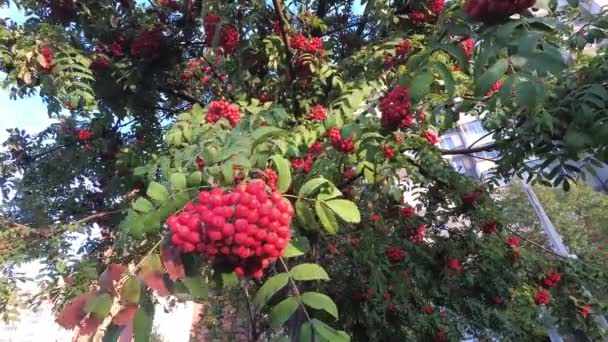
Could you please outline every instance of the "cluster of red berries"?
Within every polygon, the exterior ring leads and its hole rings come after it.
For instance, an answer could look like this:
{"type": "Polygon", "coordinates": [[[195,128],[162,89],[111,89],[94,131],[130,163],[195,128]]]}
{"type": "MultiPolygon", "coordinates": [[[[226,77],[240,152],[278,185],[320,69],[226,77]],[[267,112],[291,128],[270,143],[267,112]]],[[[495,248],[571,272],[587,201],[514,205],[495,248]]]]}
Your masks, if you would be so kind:
{"type": "Polygon", "coordinates": [[[511,247],[512,248],[518,247],[520,245],[520,241],[518,237],[514,236],[513,237],[509,237],[506,241],[507,246],[511,247]]]}
{"type": "MultiPolygon", "coordinates": [[[[227,24],[223,24],[220,29],[218,44],[226,54],[232,54],[237,51],[239,38],[239,32],[234,26],[227,24]]],[[[206,36],[205,39],[205,43],[209,46],[213,46],[215,36],[217,27],[221,20],[221,17],[216,15],[210,14],[205,17],[204,24],[204,28],[206,36]]]]}
{"type": "Polygon", "coordinates": [[[324,50],[322,50],[323,42],[319,37],[315,37],[308,39],[301,33],[298,33],[290,38],[290,47],[296,50],[312,54],[318,54],[316,53],[324,54],[324,50]]]}
{"type": "Polygon", "coordinates": [[[550,269],[543,279],[542,282],[542,286],[546,288],[550,288],[556,286],[561,280],[561,276],[558,272],[553,269],[550,269]]]}
{"type": "Polygon", "coordinates": [[[142,58],[148,60],[150,60],[158,58],[162,49],[163,43],[163,35],[160,29],[153,29],[140,32],[132,41],[130,45],[130,51],[131,55],[137,58],[142,58]]]}
{"type": "Polygon", "coordinates": [[[296,158],[291,161],[292,167],[295,170],[299,170],[301,169],[303,173],[307,174],[312,168],[314,161],[313,155],[309,153],[305,158],[296,158]]]}
{"type": "Polygon", "coordinates": [[[402,249],[398,247],[389,247],[385,252],[386,255],[390,263],[395,264],[402,262],[405,258],[405,251],[402,249]]]}
{"type": "MultiPolygon", "coordinates": [[[[180,76],[181,83],[186,83],[190,81],[198,71],[202,74],[208,73],[206,74],[210,74],[213,70],[211,66],[209,66],[203,58],[199,58],[188,61],[185,69],[180,76]]],[[[211,79],[210,75],[206,75],[201,78],[201,82],[206,85],[211,79]]]]}
{"type": "Polygon", "coordinates": [[[410,50],[411,46],[409,40],[405,39],[404,39],[399,42],[399,43],[395,48],[395,53],[396,57],[402,57],[406,55],[410,50]]]}
{"type": "Polygon", "coordinates": [[[579,311],[579,313],[583,319],[586,319],[589,313],[591,313],[592,308],[589,304],[585,304],[579,311]]]}
{"type": "Polygon", "coordinates": [[[204,255],[213,263],[230,266],[238,276],[252,276],[259,279],[267,267],[283,254],[291,236],[290,226],[294,210],[290,202],[277,193],[269,190],[263,181],[253,181],[247,184],[239,184],[232,192],[225,192],[219,188],[215,188],[210,191],[201,191],[198,196],[198,204],[188,203],[180,214],[168,217],[167,224],[173,233],[172,243],[184,252],[195,252],[204,255]]]}
{"type": "Polygon", "coordinates": [[[107,58],[103,56],[97,56],[92,62],[90,66],[91,69],[100,72],[105,71],[109,69],[111,65],[111,61],[107,58]]]}
{"type": "Polygon", "coordinates": [[[410,20],[413,25],[418,27],[422,26],[425,22],[432,23],[436,21],[438,16],[442,12],[445,7],[445,0],[432,0],[427,6],[429,12],[421,10],[412,10],[409,16],[410,20]]]}
{"type": "Polygon", "coordinates": [[[169,10],[174,12],[179,10],[180,6],[179,2],[175,0],[160,0],[159,3],[160,5],[169,9],[169,10]]]}
{"type": "Polygon", "coordinates": [[[428,140],[430,144],[434,145],[438,143],[438,139],[437,134],[431,131],[427,131],[423,133],[423,137],[428,140]]]}
{"type": "Polygon", "coordinates": [[[463,41],[462,41],[461,45],[464,51],[464,53],[467,59],[469,59],[472,55],[475,46],[475,42],[474,39],[469,37],[463,41]]]}
{"type": "Polygon", "coordinates": [[[469,206],[474,204],[484,192],[482,188],[477,188],[476,190],[472,192],[464,193],[462,196],[462,201],[465,206],[469,206]]]}
{"type": "Polygon", "coordinates": [[[493,220],[483,224],[481,228],[482,232],[487,235],[494,233],[497,231],[497,222],[493,220]]]}
{"type": "Polygon", "coordinates": [[[544,289],[542,289],[536,293],[533,297],[534,300],[537,305],[548,304],[550,301],[550,295],[548,291],[544,289]]]}
{"type": "Polygon", "coordinates": [[[328,130],[327,134],[333,147],[338,151],[346,154],[354,152],[354,142],[349,138],[342,138],[341,136],[340,129],[336,128],[332,128],[328,130]]]}
{"type": "Polygon", "coordinates": [[[208,111],[206,117],[206,122],[210,123],[214,123],[218,122],[222,118],[227,119],[230,123],[232,127],[235,127],[240,120],[241,114],[238,106],[222,100],[211,102],[208,107],[208,111]]]}
{"type": "Polygon", "coordinates": [[[83,142],[87,142],[92,139],[92,133],[89,131],[85,129],[79,129],[77,133],[77,139],[83,142]]]}
{"type": "Polygon", "coordinates": [[[491,24],[505,19],[516,13],[520,13],[528,8],[532,7],[535,4],[536,0],[467,0],[464,5],[464,11],[471,16],[480,21],[491,24]]]}
{"type": "Polygon", "coordinates": [[[277,191],[278,177],[277,173],[272,169],[268,168],[266,169],[265,169],[261,177],[272,191],[277,191]]]}
{"type": "Polygon", "coordinates": [[[310,109],[309,118],[313,120],[320,121],[322,121],[326,119],[326,113],[324,107],[319,104],[318,104],[310,109]]]}
{"type": "Polygon", "coordinates": [[[205,164],[204,160],[199,157],[198,156],[195,160],[196,166],[197,164],[197,169],[202,172],[204,169],[205,164]]]}
{"type": "Polygon", "coordinates": [[[457,258],[452,258],[448,260],[448,268],[449,268],[459,273],[462,271],[462,266],[461,261],[457,258]]]}
{"type": "Polygon", "coordinates": [[[45,47],[40,49],[40,54],[42,57],[42,59],[39,64],[42,68],[48,72],[51,72],[55,66],[55,64],[53,64],[54,58],[54,53],[52,49],[48,47],[45,47]]]}
{"type": "Polygon", "coordinates": [[[381,124],[385,129],[394,130],[401,128],[411,128],[413,121],[413,117],[410,111],[411,103],[409,95],[409,89],[401,86],[397,86],[386,96],[380,101],[379,107],[382,114],[381,119],[381,124]]]}
{"type": "Polygon", "coordinates": [[[426,228],[427,227],[423,224],[420,224],[418,228],[415,235],[414,234],[411,238],[412,243],[415,244],[422,242],[424,239],[424,235],[426,228]]]}
{"type": "Polygon", "coordinates": [[[393,158],[395,154],[395,149],[389,146],[383,145],[381,147],[383,151],[384,158],[389,159],[393,158]]]}
{"type": "Polygon", "coordinates": [[[52,16],[56,18],[61,22],[65,24],[66,23],[70,22],[76,13],[76,8],[73,0],[56,0],[51,2],[51,6],[50,4],[51,12],[52,16]]]}
{"type": "Polygon", "coordinates": [[[503,86],[503,82],[502,80],[498,80],[493,84],[491,88],[486,95],[487,97],[491,97],[492,96],[496,93],[501,90],[503,86]]]}
{"type": "Polygon", "coordinates": [[[318,155],[323,152],[324,148],[322,143],[318,141],[317,141],[311,145],[308,149],[308,153],[314,155],[314,156],[318,155]]]}
{"type": "Polygon", "coordinates": [[[400,209],[400,211],[401,215],[407,218],[411,217],[415,212],[416,209],[413,206],[407,205],[406,206],[400,209]]]}

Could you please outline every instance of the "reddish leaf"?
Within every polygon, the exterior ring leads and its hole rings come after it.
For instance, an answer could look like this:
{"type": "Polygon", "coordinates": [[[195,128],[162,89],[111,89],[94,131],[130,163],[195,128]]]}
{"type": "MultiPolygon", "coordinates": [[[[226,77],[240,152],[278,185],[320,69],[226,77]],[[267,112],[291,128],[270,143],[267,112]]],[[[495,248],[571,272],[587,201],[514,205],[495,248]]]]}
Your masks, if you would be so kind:
{"type": "Polygon", "coordinates": [[[115,283],[119,281],[122,275],[128,268],[124,266],[119,264],[109,264],[106,269],[99,278],[98,283],[100,288],[104,290],[113,296],[117,295],[116,294],[115,283]]]}
{"type": "Polygon", "coordinates": [[[142,274],[142,279],[147,286],[151,289],[157,291],[158,294],[162,296],[167,295],[170,293],[165,284],[163,277],[161,273],[148,273],[143,275],[142,274]]]}
{"type": "Polygon", "coordinates": [[[180,253],[175,246],[169,244],[165,244],[161,251],[161,257],[165,268],[171,280],[174,281],[186,277],[184,267],[180,256],[180,253]]]}
{"type": "Polygon", "coordinates": [[[90,317],[84,320],[78,325],[79,327],[78,336],[90,336],[96,333],[98,328],[102,324],[103,320],[99,319],[93,315],[90,316],[90,317]]]}
{"type": "Polygon", "coordinates": [[[130,321],[123,329],[120,335],[119,340],[118,342],[132,342],[133,334],[133,321],[130,321]]]}
{"type": "Polygon", "coordinates": [[[63,309],[57,316],[56,321],[62,327],[67,329],[71,329],[75,327],[87,314],[84,309],[84,307],[87,301],[95,296],[97,290],[91,290],[89,293],[83,294],[76,297],[67,305],[63,309]]]}
{"type": "Polygon", "coordinates": [[[134,318],[137,311],[138,306],[135,304],[129,304],[121,309],[112,319],[112,322],[117,325],[126,325],[130,323],[134,318]]]}

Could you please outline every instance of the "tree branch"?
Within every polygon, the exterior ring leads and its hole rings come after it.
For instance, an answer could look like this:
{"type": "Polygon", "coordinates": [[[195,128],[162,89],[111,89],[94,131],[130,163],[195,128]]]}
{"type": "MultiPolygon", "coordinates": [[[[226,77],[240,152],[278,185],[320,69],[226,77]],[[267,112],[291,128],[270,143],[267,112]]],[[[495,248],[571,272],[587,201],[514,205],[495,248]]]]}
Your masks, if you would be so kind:
{"type": "Polygon", "coordinates": [[[505,227],[505,229],[521,238],[528,243],[548,253],[560,258],[564,259],[568,259],[568,258],[559,254],[558,254],[551,250],[531,240],[524,236],[520,233],[508,227],[505,227]]]}
{"type": "Polygon", "coordinates": [[[162,86],[158,88],[161,92],[164,92],[173,95],[186,101],[192,103],[197,103],[201,105],[202,106],[204,106],[204,104],[191,94],[189,92],[182,90],[173,89],[166,87],[162,86]]]}
{"type": "Polygon", "coordinates": [[[473,148],[458,149],[450,150],[446,150],[440,149],[441,154],[444,155],[452,155],[469,154],[486,151],[490,151],[495,149],[498,147],[496,143],[494,141],[493,143],[479,147],[473,148]]]}
{"type": "Polygon", "coordinates": [[[285,47],[285,51],[286,61],[288,68],[290,78],[291,86],[290,86],[292,94],[292,104],[295,116],[300,117],[301,115],[299,102],[296,97],[294,92],[293,85],[296,79],[296,74],[292,62],[293,57],[290,48],[289,39],[287,35],[287,32],[290,26],[285,17],[283,9],[281,0],[273,0],[274,9],[276,14],[279,19],[281,27],[281,37],[285,47]]]}

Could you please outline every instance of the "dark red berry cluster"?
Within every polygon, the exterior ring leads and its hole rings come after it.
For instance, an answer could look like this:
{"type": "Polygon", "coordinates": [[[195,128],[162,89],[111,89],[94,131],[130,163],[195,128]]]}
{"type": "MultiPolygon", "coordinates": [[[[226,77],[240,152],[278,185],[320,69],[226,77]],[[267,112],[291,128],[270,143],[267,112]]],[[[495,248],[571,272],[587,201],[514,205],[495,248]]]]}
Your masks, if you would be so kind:
{"type": "Polygon", "coordinates": [[[227,119],[230,123],[232,127],[236,126],[240,119],[241,114],[238,106],[222,100],[209,103],[208,110],[206,117],[206,122],[210,123],[214,123],[218,122],[222,118],[227,119]]]}
{"type": "Polygon", "coordinates": [[[445,7],[445,0],[431,0],[427,5],[428,11],[415,9],[416,10],[412,10],[409,16],[412,25],[417,26],[421,26],[425,23],[432,23],[436,21],[439,15],[445,7]]]}
{"type": "Polygon", "coordinates": [[[390,159],[394,157],[395,153],[395,149],[389,146],[384,145],[380,147],[383,149],[383,154],[386,159],[390,159]]]}
{"type": "Polygon", "coordinates": [[[405,39],[403,40],[401,40],[395,49],[395,55],[398,57],[402,57],[406,55],[410,50],[411,46],[409,40],[405,39]]]}
{"type": "Polygon", "coordinates": [[[380,101],[380,110],[382,114],[381,119],[381,124],[385,129],[394,130],[401,128],[410,128],[413,123],[413,116],[410,111],[411,103],[409,95],[409,89],[401,86],[397,86],[386,96],[380,101]]]}
{"type": "Polygon", "coordinates": [[[251,276],[259,279],[267,267],[283,254],[291,236],[290,226],[294,210],[290,202],[278,193],[270,190],[263,181],[256,180],[246,184],[239,184],[233,191],[225,192],[219,188],[208,191],[201,191],[198,196],[198,204],[188,203],[181,213],[169,217],[166,222],[173,233],[172,243],[184,252],[195,252],[204,255],[213,263],[231,266],[238,276],[251,276]]]}
{"type": "Polygon", "coordinates": [[[342,138],[340,131],[340,129],[336,128],[332,128],[327,131],[327,134],[333,147],[338,151],[344,153],[350,153],[354,152],[354,147],[355,149],[354,142],[349,138],[342,138]]]}
{"type": "Polygon", "coordinates": [[[45,47],[40,49],[40,53],[42,57],[42,61],[39,63],[42,68],[46,71],[51,72],[55,66],[55,64],[53,64],[54,60],[54,53],[52,49],[48,47],[45,47]]]}
{"type": "Polygon", "coordinates": [[[556,270],[552,269],[550,269],[542,281],[542,286],[546,288],[551,288],[556,286],[561,280],[561,276],[556,270]]]}
{"type": "Polygon", "coordinates": [[[291,160],[291,163],[294,170],[299,170],[301,169],[305,174],[309,172],[312,168],[314,161],[313,155],[309,153],[310,154],[307,154],[305,158],[296,158],[291,160]]]}
{"type": "Polygon", "coordinates": [[[140,58],[148,60],[152,60],[158,58],[162,49],[163,45],[163,35],[160,29],[153,29],[140,32],[131,42],[130,47],[130,52],[133,57],[140,58]]]}
{"type": "Polygon", "coordinates": [[[101,72],[109,69],[111,65],[111,61],[106,57],[102,56],[97,56],[92,62],[90,66],[90,69],[101,72]]]}
{"type": "Polygon", "coordinates": [[[497,222],[493,220],[488,222],[487,222],[482,225],[481,229],[483,233],[488,235],[493,233],[497,231],[497,222]]]}
{"type": "Polygon", "coordinates": [[[298,33],[290,38],[290,47],[296,50],[312,54],[320,54],[322,55],[326,52],[322,49],[323,45],[323,41],[319,38],[315,37],[308,39],[301,33],[298,33]]]}
{"type": "Polygon", "coordinates": [[[180,4],[178,1],[174,0],[160,0],[159,3],[160,5],[169,9],[169,10],[174,12],[179,10],[180,8],[180,4]]]}
{"type": "Polygon", "coordinates": [[[276,191],[277,190],[278,176],[276,172],[272,169],[269,168],[265,169],[262,175],[262,179],[265,181],[268,186],[272,191],[276,191]]]}
{"type": "Polygon", "coordinates": [[[491,24],[505,19],[516,13],[520,13],[534,5],[537,0],[466,0],[464,7],[464,11],[471,16],[480,21],[491,24]]]}
{"type": "Polygon", "coordinates": [[[464,51],[466,58],[469,59],[472,55],[475,45],[475,43],[474,39],[469,37],[463,41],[462,41],[461,45],[464,51]]]}
{"type": "Polygon", "coordinates": [[[319,121],[323,121],[326,117],[326,113],[324,107],[319,104],[317,104],[317,105],[311,108],[309,114],[309,118],[313,120],[319,121]]]}
{"type": "Polygon", "coordinates": [[[423,137],[429,141],[432,145],[434,145],[438,143],[438,139],[437,134],[431,131],[427,131],[423,133],[423,137]]]}
{"type": "MultiPolygon", "coordinates": [[[[232,54],[237,51],[239,38],[239,32],[234,26],[227,24],[223,24],[220,29],[218,43],[225,53],[232,54]]],[[[210,14],[204,18],[205,42],[210,48],[213,44],[218,24],[220,23],[222,17],[210,14]]]]}
{"type": "Polygon", "coordinates": [[[403,261],[405,257],[405,251],[402,249],[398,247],[390,247],[386,249],[385,253],[390,263],[395,264],[399,263],[403,261]]]}

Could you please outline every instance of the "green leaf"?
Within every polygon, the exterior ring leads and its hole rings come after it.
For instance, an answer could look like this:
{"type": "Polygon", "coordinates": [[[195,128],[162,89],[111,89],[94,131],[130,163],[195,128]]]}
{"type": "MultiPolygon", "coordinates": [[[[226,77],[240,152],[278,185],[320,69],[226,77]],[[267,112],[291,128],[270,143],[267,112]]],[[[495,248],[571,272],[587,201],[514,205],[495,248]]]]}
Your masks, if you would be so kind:
{"type": "Polygon", "coordinates": [[[443,50],[449,54],[454,58],[455,58],[458,63],[459,67],[463,70],[467,70],[467,59],[463,49],[460,45],[450,44],[442,44],[444,45],[439,45],[436,47],[442,50],[443,50]]]}
{"type": "Polygon", "coordinates": [[[134,342],[149,342],[151,333],[152,332],[154,312],[154,307],[151,303],[147,303],[147,305],[141,305],[136,314],[134,320],[133,324],[134,342]]]}
{"type": "Polygon", "coordinates": [[[89,313],[94,314],[98,319],[103,320],[109,313],[113,304],[112,298],[108,293],[103,293],[97,295],[86,302],[85,307],[85,311],[89,313]]]}
{"type": "Polygon", "coordinates": [[[434,64],[435,69],[440,75],[444,82],[444,86],[447,92],[449,97],[451,97],[454,95],[455,89],[456,84],[452,74],[448,68],[442,63],[438,62],[434,64]]]}
{"type": "Polygon", "coordinates": [[[140,212],[145,213],[154,210],[154,206],[150,201],[143,197],[139,197],[133,204],[133,209],[140,212]]]}
{"type": "Polygon", "coordinates": [[[187,188],[186,183],[187,183],[186,179],[186,175],[182,173],[175,173],[170,175],[169,179],[175,190],[183,190],[187,188]]]}
{"type": "Polygon", "coordinates": [[[302,197],[300,198],[306,197],[309,195],[319,187],[324,184],[329,183],[329,180],[328,180],[324,178],[315,178],[310,180],[300,187],[300,189],[298,193],[298,197],[302,197]]]}
{"type": "Polygon", "coordinates": [[[282,326],[293,314],[297,309],[299,305],[298,301],[293,297],[288,297],[272,308],[270,314],[271,320],[271,324],[274,328],[278,328],[282,326]]]}
{"type": "Polygon", "coordinates": [[[193,297],[197,299],[203,299],[207,298],[208,292],[208,286],[206,278],[202,276],[196,277],[188,277],[181,279],[182,282],[188,290],[193,297]]]}
{"type": "Polygon", "coordinates": [[[151,182],[147,190],[146,194],[151,198],[159,202],[163,202],[167,200],[169,197],[169,193],[165,186],[157,182],[151,182]]]}
{"type": "Polygon", "coordinates": [[[502,58],[484,72],[476,81],[476,94],[479,96],[485,96],[491,89],[492,85],[502,77],[506,71],[508,67],[508,62],[506,58],[502,58]]]}
{"type": "Polygon", "coordinates": [[[346,333],[342,331],[338,331],[319,320],[312,318],[312,324],[316,332],[318,332],[321,336],[329,341],[334,342],[350,342],[350,337],[346,333]]]}
{"type": "Polygon", "coordinates": [[[519,104],[529,109],[532,109],[536,107],[538,94],[537,94],[535,85],[532,82],[527,81],[518,83],[515,87],[515,92],[516,98],[519,104]]]}
{"type": "Polygon", "coordinates": [[[146,256],[141,260],[139,268],[140,268],[142,274],[155,273],[162,272],[163,268],[161,260],[160,255],[156,254],[151,254],[146,256]]]}
{"type": "Polygon", "coordinates": [[[272,277],[267,280],[258,291],[254,299],[254,302],[258,308],[262,308],[274,294],[275,294],[288,284],[289,278],[288,273],[280,273],[272,277]]]}
{"type": "Polygon", "coordinates": [[[188,180],[187,182],[189,186],[194,187],[201,185],[202,179],[202,172],[200,171],[195,171],[188,176],[188,180]]]}
{"type": "Polygon", "coordinates": [[[279,155],[275,155],[270,158],[274,163],[277,169],[278,173],[278,186],[277,190],[281,193],[285,192],[289,189],[291,182],[291,165],[289,161],[283,157],[279,155]]]}
{"type": "Polygon", "coordinates": [[[254,146],[260,143],[264,140],[273,136],[277,136],[282,134],[286,131],[282,129],[281,128],[269,126],[264,126],[266,127],[261,127],[255,130],[251,135],[252,141],[253,139],[253,144],[254,146]]]}
{"type": "Polygon", "coordinates": [[[310,322],[307,321],[302,324],[300,330],[299,342],[314,342],[319,340],[319,336],[315,336],[316,335],[314,330],[310,322]],[[313,337],[314,335],[314,340],[313,341],[313,337]]]}
{"type": "Polygon", "coordinates": [[[292,238],[291,242],[288,243],[286,250],[282,258],[289,258],[301,256],[308,252],[310,248],[309,242],[307,238],[303,236],[296,238],[292,238]]]}
{"type": "Polygon", "coordinates": [[[330,234],[335,234],[338,230],[338,223],[336,218],[332,211],[325,207],[325,202],[319,200],[315,201],[315,210],[324,229],[330,234]]]}
{"type": "Polygon", "coordinates": [[[425,71],[425,72],[418,74],[412,81],[410,85],[410,96],[412,104],[416,104],[426,96],[430,91],[430,86],[434,80],[433,76],[431,72],[425,71]]]}
{"type": "Polygon", "coordinates": [[[102,342],[117,342],[124,328],[124,326],[119,326],[112,323],[111,323],[105,328],[104,333],[102,340],[102,342]]]}
{"type": "Polygon", "coordinates": [[[130,276],[127,280],[123,286],[121,290],[120,297],[122,302],[134,303],[134,304],[138,303],[140,299],[141,289],[140,284],[138,280],[135,276],[130,276]]]}
{"type": "Polygon", "coordinates": [[[309,263],[305,263],[296,266],[291,269],[290,273],[291,277],[295,280],[301,281],[316,280],[328,280],[330,279],[326,271],[320,266],[316,264],[309,263]]]}
{"type": "Polygon", "coordinates": [[[356,205],[352,202],[347,200],[341,199],[336,199],[324,203],[342,219],[347,222],[352,223],[360,223],[360,214],[359,210],[356,205]]]}
{"type": "Polygon", "coordinates": [[[316,292],[306,292],[301,294],[301,299],[304,304],[315,309],[325,311],[337,319],[338,319],[338,310],[337,306],[332,299],[328,296],[324,294],[316,292]]]}
{"type": "Polygon", "coordinates": [[[297,200],[295,204],[296,216],[297,219],[302,228],[308,230],[312,230],[317,228],[317,224],[314,213],[310,205],[303,200],[297,200]]]}

